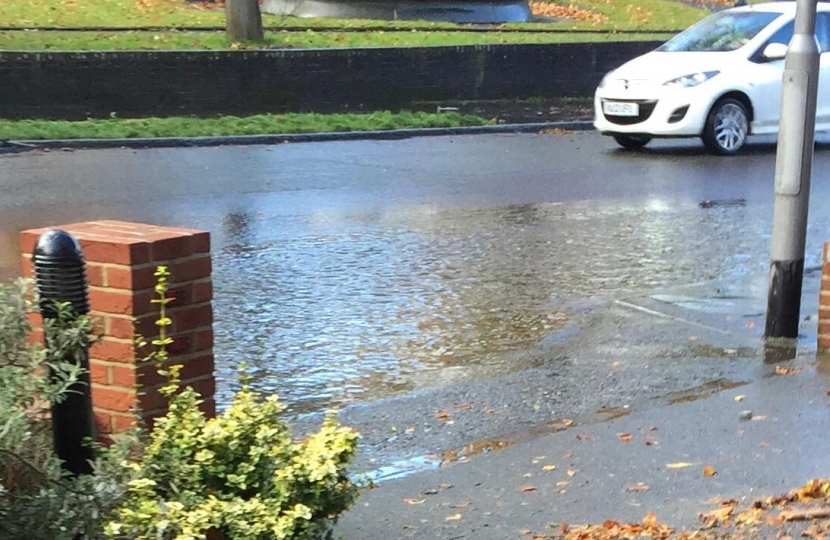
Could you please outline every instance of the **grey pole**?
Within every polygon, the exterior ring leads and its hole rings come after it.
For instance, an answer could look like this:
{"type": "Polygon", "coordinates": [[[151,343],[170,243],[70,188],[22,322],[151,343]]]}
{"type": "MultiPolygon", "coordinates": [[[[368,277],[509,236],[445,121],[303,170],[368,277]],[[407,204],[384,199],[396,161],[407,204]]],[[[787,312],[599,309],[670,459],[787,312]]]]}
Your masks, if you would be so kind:
{"type": "Polygon", "coordinates": [[[769,338],[795,338],[798,334],[810,184],[814,145],[814,136],[819,64],[819,52],[815,37],[816,0],[797,0],[794,34],[788,48],[785,61],[781,101],[781,111],[775,171],[775,201],[771,244],[769,285],[765,336],[769,338]]]}

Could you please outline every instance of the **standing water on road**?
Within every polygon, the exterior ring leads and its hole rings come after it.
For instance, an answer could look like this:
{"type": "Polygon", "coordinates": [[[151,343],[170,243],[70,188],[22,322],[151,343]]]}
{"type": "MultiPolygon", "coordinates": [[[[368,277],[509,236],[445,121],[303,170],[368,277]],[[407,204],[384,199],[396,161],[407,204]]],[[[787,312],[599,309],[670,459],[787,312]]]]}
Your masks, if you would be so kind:
{"type": "Polygon", "coordinates": [[[534,347],[548,336],[566,327],[582,299],[611,297],[714,279],[742,279],[765,276],[767,235],[741,233],[747,230],[763,231],[767,213],[740,206],[704,209],[690,205],[678,207],[653,201],[644,206],[616,203],[537,204],[487,208],[436,209],[427,205],[373,212],[332,212],[280,218],[243,214],[226,215],[223,231],[225,245],[215,253],[217,360],[226,380],[233,379],[232,366],[246,359],[259,389],[279,394],[297,413],[429,386],[456,378],[526,367],[512,354],[534,347]]]}

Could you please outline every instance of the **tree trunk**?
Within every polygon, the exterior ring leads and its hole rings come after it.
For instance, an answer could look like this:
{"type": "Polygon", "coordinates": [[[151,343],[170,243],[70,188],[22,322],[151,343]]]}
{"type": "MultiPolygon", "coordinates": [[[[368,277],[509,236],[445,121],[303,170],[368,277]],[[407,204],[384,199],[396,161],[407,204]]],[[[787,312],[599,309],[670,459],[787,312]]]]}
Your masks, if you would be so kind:
{"type": "Polygon", "coordinates": [[[226,25],[227,33],[231,41],[262,41],[264,38],[262,24],[262,19],[260,10],[258,0],[225,0],[226,25]]]}

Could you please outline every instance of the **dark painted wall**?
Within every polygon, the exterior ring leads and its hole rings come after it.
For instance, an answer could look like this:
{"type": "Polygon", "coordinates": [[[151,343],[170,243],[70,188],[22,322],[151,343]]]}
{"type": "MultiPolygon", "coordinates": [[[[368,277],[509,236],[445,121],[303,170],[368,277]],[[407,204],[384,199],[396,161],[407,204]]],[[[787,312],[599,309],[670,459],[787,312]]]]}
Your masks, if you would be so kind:
{"type": "Polygon", "coordinates": [[[656,47],[657,42],[622,42],[617,43],[299,50],[196,52],[48,53],[0,52],[0,117],[13,118],[52,117],[77,118],[106,116],[115,111],[120,117],[181,115],[238,114],[261,112],[366,110],[405,107],[407,103],[422,101],[500,99],[591,95],[603,74],[627,60],[656,47]]]}

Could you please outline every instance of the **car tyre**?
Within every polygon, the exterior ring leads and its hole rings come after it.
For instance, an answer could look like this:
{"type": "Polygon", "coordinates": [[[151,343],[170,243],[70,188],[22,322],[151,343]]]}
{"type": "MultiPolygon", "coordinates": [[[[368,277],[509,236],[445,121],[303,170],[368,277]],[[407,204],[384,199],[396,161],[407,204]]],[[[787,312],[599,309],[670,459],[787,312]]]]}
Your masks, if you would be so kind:
{"type": "Polygon", "coordinates": [[[618,144],[622,147],[629,150],[636,150],[641,148],[650,143],[651,137],[643,135],[614,135],[613,137],[618,144]]]}
{"type": "Polygon", "coordinates": [[[715,103],[708,116],[702,136],[703,144],[710,153],[717,155],[733,155],[739,152],[744,145],[749,132],[749,116],[746,108],[743,103],[733,98],[723,98],[715,103]]]}

